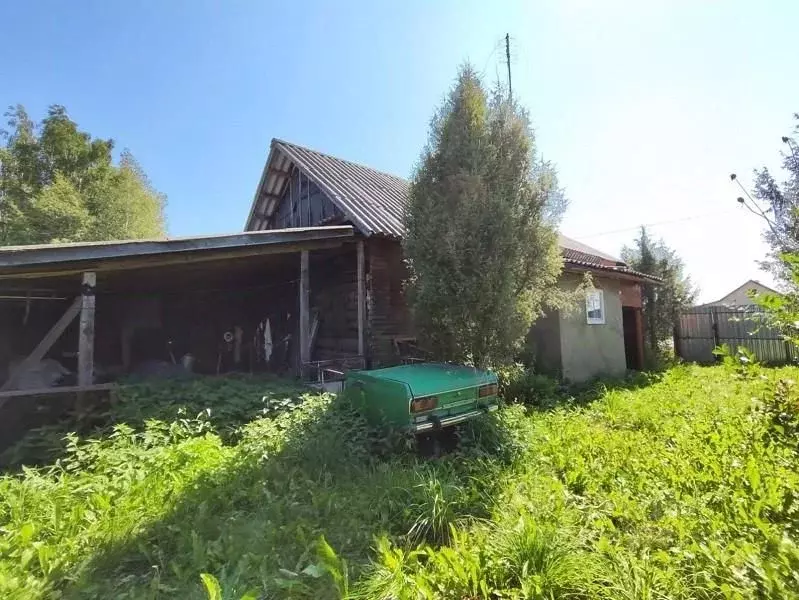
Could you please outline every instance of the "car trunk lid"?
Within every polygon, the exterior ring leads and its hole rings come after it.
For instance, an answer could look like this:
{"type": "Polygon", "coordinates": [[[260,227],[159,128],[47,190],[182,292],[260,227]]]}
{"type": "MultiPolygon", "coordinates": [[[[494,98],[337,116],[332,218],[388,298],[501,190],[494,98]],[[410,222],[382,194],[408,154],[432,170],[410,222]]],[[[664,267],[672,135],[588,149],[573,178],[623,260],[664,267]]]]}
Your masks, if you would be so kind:
{"type": "Polygon", "coordinates": [[[408,385],[414,398],[434,395],[438,397],[440,405],[444,403],[458,402],[469,398],[474,400],[477,396],[477,388],[482,385],[493,383],[497,380],[484,371],[466,366],[432,363],[420,363],[386,368],[370,372],[375,376],[402,381],[408,385]]]}

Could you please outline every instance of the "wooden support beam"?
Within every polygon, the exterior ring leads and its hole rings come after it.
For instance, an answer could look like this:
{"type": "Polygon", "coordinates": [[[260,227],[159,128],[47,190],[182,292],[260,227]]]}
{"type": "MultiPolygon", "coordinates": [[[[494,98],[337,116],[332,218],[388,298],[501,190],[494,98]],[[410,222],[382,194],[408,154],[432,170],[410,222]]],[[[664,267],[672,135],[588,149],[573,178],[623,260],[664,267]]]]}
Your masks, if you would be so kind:
{"type": "Polygon", "coordinates": [[[638,364],[638,370],[644,370],[644,331],[642,315],[642,308],[635,308],[634,310],[635,317],[636,339],[636,357],[638,364]]]}
{"type": "Polygon", "coordinates": [[[309,359],[313,356],[313,352],[315,345],[319,327],[319,315],[318,310],[314,310],[312,318],[310,321],[309,346],[308,353],[309,359]]]}
{"type": "MultiPolygon", "coordinates": [[[[259,246],[245,247],[240,250],[196,253],[184,252],[175,252],[162,255],[116,259],[106,262],[92,260],[91,267],[94,272],[104,272],[146,268],[171,265],[233,260],[238,258],[294,253],[303,249],[326,249],[338,247],[344,244],[345,239],[331,239],[281,245],[271,248],[267,246],[259,246]]],[[[84,273],[86,266],[64,264],[55,266],[50,263],[16,273],[0,273],[0,281],[7,279],[40,279],[48,277],[62,277],[66,275],[84,273]]]]}
{"type": "Polygon", "coordinates": [[[41,388],[26,390],[18,390],[4,391],[0,392],[0,407],[7,399],[22,397],[47,396],[55,396],[74,393],[98,392],[115,390],[121,387],[115,383],[103,383],[101,384],[95,384],[88,386],[68,386],[41,388]]]}
{"type": "Polygon", "coordinates": [[[83,277],[78,352],[78,386],[88,386],[93,384],[94,361],[95,303],[96,274],[92,272],[84,272],[83,277]]]}
{"type": "Polygon", "coordinates": [[[363,239],[357,242],[357,317],[358,321],[357,325],[358,337],[358,352],[359,356],[364,356],[365,348],[365,277],[364,272],[365,268],[364,245],[363,239]]]}
{"type": "Polygon", "coordinates": [[[0,389],[0,391],[5,391],[13,389],[17,384],[21,375],[28,371],[31,367],[43,359],[45,355],[81,310],[81,298],[77,297],[57,322],[53,326],[35,348],[28,357],[25,358],[0,389]]]}
{"type": "Polygon", "coordinates": [[[27,390],[22,390],[0,391],[0,408],[10,400],[18,398],[43,397],[56,397],[71,394],[78,394],[79,397],[92,393],[99,392],[112,392],[120,387],[115,383],[105,383],[88,386],[69,386],[42,388],[27,390]]]}
{"type": "Polygon", "coordinates": [[[310,360],[309,352],[310,348],[309,341],[310,337],[309,316],[309,252],[306,250],[302,250],[300,256],[299,306],[300,368],[300,375],[304,367],[310,360]]]}

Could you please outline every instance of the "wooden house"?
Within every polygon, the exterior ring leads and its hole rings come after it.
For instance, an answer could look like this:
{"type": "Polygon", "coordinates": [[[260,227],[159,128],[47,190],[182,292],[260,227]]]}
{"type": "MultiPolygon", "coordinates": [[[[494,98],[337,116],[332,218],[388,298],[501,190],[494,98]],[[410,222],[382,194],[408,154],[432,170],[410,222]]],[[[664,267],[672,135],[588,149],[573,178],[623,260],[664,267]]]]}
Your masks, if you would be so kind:
{"type": "MultiPolygon", "coordinates": [[[[352,355],[356,350],[371,366],[396,362],[400,342],[416,337],[403,292],[403,283],[407,275],[402,254],[403,216],[409,185],[405,179],[281,140],[274,139],[245,225],[246,231],[279,230],[288,227],[315,227],[346,223],[354,227],[357,242],[342,259],[342,269],[328,272],[310,281],[310,305],[319,318],[318,338],[303,362],[324,361],[352,355]],[[359,283],[353,264],[362,265],[363,280],[359,283]],[[366,299],[361,311],[356,310],[358,297],[366,299]],[[359,330],[359,316],[364,320],[359,330]]],[[[575,380],[642,367],[641,284],[657,280],[629,268],[623,261],[566,237],[559,236],[564,260],[563,286],[575,286],[582,273],[591,272],[596,289],[586,300],[586,308],[576,316],[553,312],[540,321],[530,334],[543,368],[575,380]]]]}

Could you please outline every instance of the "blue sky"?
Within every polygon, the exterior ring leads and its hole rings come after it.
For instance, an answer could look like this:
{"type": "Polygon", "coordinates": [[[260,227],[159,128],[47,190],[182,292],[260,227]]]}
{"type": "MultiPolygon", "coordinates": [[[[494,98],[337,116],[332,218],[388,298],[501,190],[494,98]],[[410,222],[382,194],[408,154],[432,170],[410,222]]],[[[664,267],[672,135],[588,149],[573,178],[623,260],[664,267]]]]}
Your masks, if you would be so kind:
{"type": "Polygon", "coordinates": [[[0,14],[7,57],[0,67],[0,107],[21,102],[37,120],[51,103],[63,104],[81,127],[133,151],[158,189],[167,194],[170,235],[187,235],[241,230],[272,138],[279,137],[408,177],[426,139],[429,119],[453,80],[459,64],[468,58],[489,81],[505,76],[500,38],[511,32],[514,92],[531,111],[543,155],[557,164],[570,201],[562,232],[615,254],[643,222],[680,252],[706,300],[717,298],[749,278],[771,281],[753,262],[765,252],[754,217],[738,209],[728,174],[735,170],[747,182],[754,167],[779,164],[780,136],[790,131],[792,113],[799,110],[799,80],[795,76],[795,25],[799,20],[799,4],[793,2],[571,1],[496,3],[451,1],[447,2],[153,2],[2,2],[0,14]]]}

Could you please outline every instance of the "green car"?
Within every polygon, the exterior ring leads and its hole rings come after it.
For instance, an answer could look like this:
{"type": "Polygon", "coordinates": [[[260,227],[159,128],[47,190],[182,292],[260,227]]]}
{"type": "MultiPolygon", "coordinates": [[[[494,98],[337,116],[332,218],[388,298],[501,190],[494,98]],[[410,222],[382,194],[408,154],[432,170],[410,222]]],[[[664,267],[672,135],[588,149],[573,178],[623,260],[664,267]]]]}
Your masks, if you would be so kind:
{"type": "Polygon", "coordinates": [[[435,363],[417,363],[366,371],[362,370],[350,371],[346,374],[344,390],[356,408],[363,413],[370,422],[376,424],[383,423],[417,433],[433,431],[460,423],[498,409],[498,387],[496,375],[472,367],[435,363]]]}

